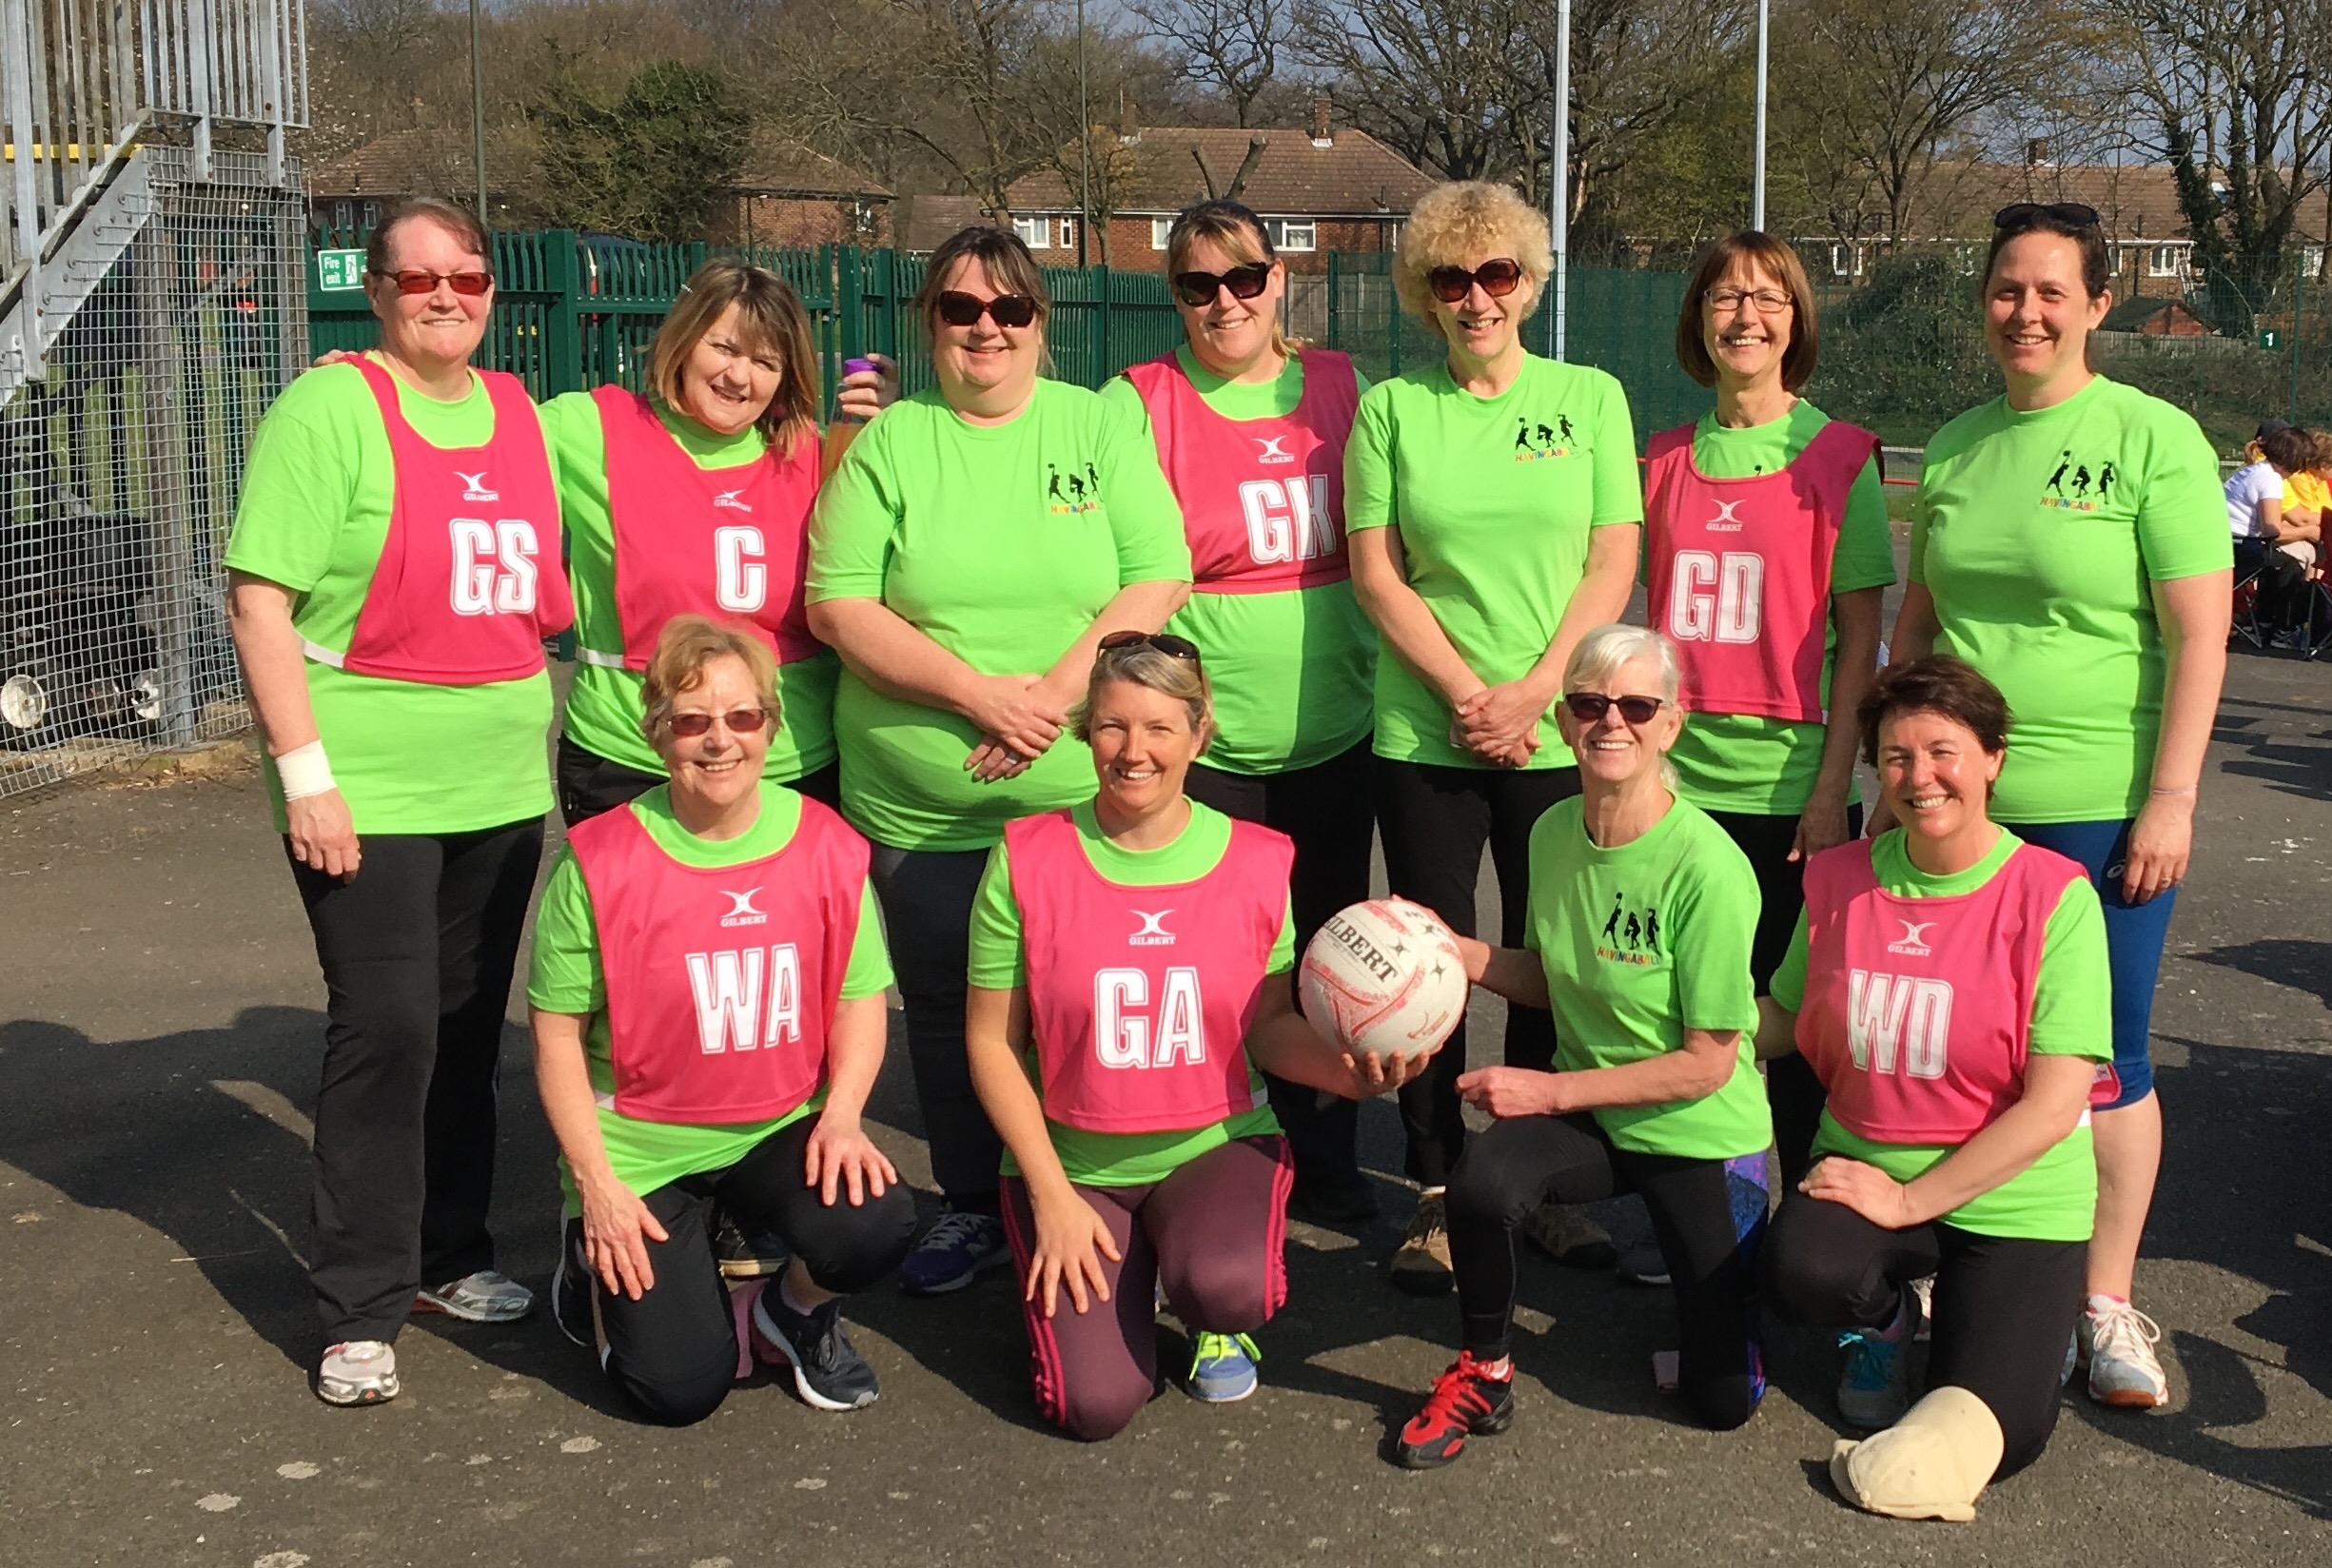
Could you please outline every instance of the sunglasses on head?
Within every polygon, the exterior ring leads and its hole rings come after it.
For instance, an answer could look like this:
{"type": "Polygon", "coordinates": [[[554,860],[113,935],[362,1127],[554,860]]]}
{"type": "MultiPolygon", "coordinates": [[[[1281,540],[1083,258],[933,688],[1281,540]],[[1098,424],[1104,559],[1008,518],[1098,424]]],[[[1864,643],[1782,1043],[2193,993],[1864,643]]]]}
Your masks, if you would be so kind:
{"type": "Polygon", "coordinates": [[[2096,208],[2086,204],[2067,202],[2043,204],[2021,202],[2003,206],[1994,214],[1995,228],[2009,229],[2029,226],[2045,218],[2082,227],[2095,226],[2101,223],[2101,215],[2096,208]]]}
{"type": "Polygon", "coordinates": [[[419,268],[374,272],[374,276],[392,283],[400,294],[410,296],[424,295],[433,293],[441,281],[457,294],[465,297],[480,297],[495,285],[491,272],[474,269],[451,273],[440,273],[419,268]]]}
{"type": "Polygon", "coordinates": [[[1574,717],[1582,724],[1592,725],[1600,722],[1608,711],[1616,707],[1624,720],[1633,726],[1649,723],[1664,705],[1662,698],[1630,695],[1616,697],[1595,693],[1565,694],[1563,701],[1574,717]]]}
{"type": "Polygon", "coordinates": [[[1521,266],[1513,259],[1498,258],[1487,261],[1472,270],[1453,265],[1436,266],[1427,273],[1427,284],[1434,296],[1441,303],[1455,304],[1465,299],[1471,286],[1479,284],[1484,294],[1493,298],[1503,298],[1514,292],[1523,276],[1521,266]]]}
{"type": "Polygon", "coordinates": [[[1235,300],[1256,299],[1267,286],[1270,271],[1269,263],[1252,263],[1240,265],[1221,273],[1191,270],[1176,273],[1171,282],[1177,297],[1187,306],[1202,307],[1215,303],[1218,289],[1227,289],[1235,300]]]}
{"type": "Polygon", "coordinates": [[[1097,644],[1097,653],[1104,655],[1127,648],[1146,647],[1175,658],[1186,660],[1194,664],[1200,663],[1201,656],[1198,647],[1189,640],[1171,634],[1127,630],[1107,634],[1097,644]]]}
{"type": "MultiPolygon", "coordinates": [[[[677,713],[668,717],[667,726],[673,735],[682,738],[694,738],[709,733],[715,715],[700,713],[677,713]]],[[[760,708],[740,708],[717,716],[732,734],[742,735],[757,733],[768,720],[768,715],[760,708]]]]}
{"type": "Polygon", "coordinates": [[[1037,314],[1037,302],[1030,297],[1014,294],[1003,294],[985,300],[966,292],[950,290],[940,292],[935,302],[936,311],[943,323],[958,327],[973,326],[986,314],[998,327],[1022,328],[1031,324],[1037,314]]]}

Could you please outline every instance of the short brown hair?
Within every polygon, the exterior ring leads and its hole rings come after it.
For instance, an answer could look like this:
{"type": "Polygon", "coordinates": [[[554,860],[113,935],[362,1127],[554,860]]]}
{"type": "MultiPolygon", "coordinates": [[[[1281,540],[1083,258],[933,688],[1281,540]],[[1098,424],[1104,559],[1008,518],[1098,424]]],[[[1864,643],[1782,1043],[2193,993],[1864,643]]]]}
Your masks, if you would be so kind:
{"type": "Polygon", "coordinates": [[[1700,386],[1714,387],[1718,374],[1706,347],[1703,314],[1707,296],[1737,264],[1753,267],[1778,281],[1793,302],[1790,342],[1782,356],[1781,379],[1784,388],[1793,393],[1812,379],[1818,360],[1819,339],[1817,309],[1808,275],[1794,247],[1760,230],[1743,230],[1729,235],[1707,247],[1693,274],[1681,301],[1676,338],[1676,354],[1679,366],[1700,386]]]}
{"type": "Polygon", "coordinates": [[[701,615],[684,614],[670,617],[661,630],[644,676],[642,732],[652,748],[666,735],[677,698],[700,684],[710,664],[720,657],[734,657],[745,663],[773,733],[780,725],[781,714],[776,689],[777,665],[770,647],[754,635],[701,615]]]}
{"type": "Polygon", "coordinates": [[[2101,221],[2083,223],[2053,213],[2041,206],[2031,206],[2009,225],[1995,225],[1982,274],[1982,292],[1988,294],[2000,255],[2009,243],[2035,232],[2073,240],[2079,256],[2082,280],[2087,298],[2094,299],[2110,292],[2112,273],[2101,221]]]}
{"type": "Polygon", "coordinates": [[[1439,335],[1441,330],[1426,278],[1435,266],[1459,264],[1469,251],[1483,250],[1512,259],[1532,281],[1532,299],[1521,319],[1527,320],[1543,299],[1554,265],[1547,218],[1510,187],[1486,182],[1467,181],[1439,185],[1418,200],[1400,235],[1393,268],[1395,289],[1400,304],[1439,335]]]}
{"type": "Polygon", "coordinates": [[[1988,755],[2006,751],[2014,716],[1998,688],[1966,661],[1948,654],[1938,654],[1885,667],[1860,703],[1856,715],[1865,762],[1877,767],[1880,727],[1897,714],[1930,711],[1962,725],[1975,735],[1988,755]]]}
{"type": "Polygon", "coordinates": [[[778,457],[791,457],[799,439],[815,429],[817,406],[816,352],[809,315],[793,287],[771,269],[721,257],[706,262],[690,277],[650,345],[648,382],[656,396],[670,408],[679,409],[681,373],[690,355],[732,304],[737,305],[748,350],[774,354],[780,362],[779,382],[772,400],[754,424],[778,457]]]}
{"type": "Polygon", "coordinates": [[[406,199],[394,204],[368,238],[365,253],[365,270],[379,277],[389,273],[389,247],[395,229],[410,220],[428,220],[448,232],[464,250],[484,260],[489,277],[493,271],[488,235],[480,220],[468,208],[442,198],[422,196],[406,199]]]}
{"type": "Polygon", "coordinates": [[[948,236],[930,255],[924,280],[911,304],[931,337],[938,335],[937,301],[957,263],[969,259],[979,262],[990,285],[999,292],[1023,295],[1036,302],[1035,327],[1042,333],[1049,319],[1051,302],[1042,270],[1024,243],[1014,233],[987,225],[973,225],[948,236]]]}
{"type": "Polygon", "coordinates": [[[2272,432],[2255,442],[2266,461],[2286,475],[2309,469],[2317,465],[2319,453],[2317,439],[2305,430],[2287,426],[2272,432]]]}

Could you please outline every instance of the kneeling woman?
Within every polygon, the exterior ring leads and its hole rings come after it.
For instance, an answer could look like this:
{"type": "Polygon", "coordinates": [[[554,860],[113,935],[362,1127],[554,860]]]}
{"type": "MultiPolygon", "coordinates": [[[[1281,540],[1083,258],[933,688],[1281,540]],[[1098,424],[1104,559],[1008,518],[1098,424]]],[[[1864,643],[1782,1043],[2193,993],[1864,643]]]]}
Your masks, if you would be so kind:
{"type": "Polygon", "coordinates": [[[889,963],[868,889],[869,846],[828,807],[762,777],[766,753],[779,717],[774,659],[759,637],[691,615],[667,622],[646,674],[644,729],[671,780],[576,827],[541,900],[529,986],[539,1090],[561,1152],[570,1212],[553,1304],[569,1337],[597,1345],[606,1372],[651,1420],[684,1425],[713,1413],[752,1353],[791,1366],[798,1394],[817,1409],[843,1410],[872,1402],[877,1383],[838,1323],[839,1295],[866,1288],[896,1266],[912,1240],[912,1200],[859,1122],[884,1055],[889,963]],[[793,1257],[780,1282],[725,1290],[705,1229],[712,1204],[783,1240],[793,1257]]]}
{"type": "Polygon", "coordinates": [[[2001,693],[1961,659],[1937,655],[1888,669],[1859,709],[1863,745],[1899,828],[1816,854],[1806,872],[1807,911],[1773,981],[1760,1051],[1803,1054],[1828,1091],[1810,1173],[1781,1205],[1766,1246],[1766,1300],[1786,1318],[1850,1330],[1840,1408],[1852,1425],[1892,1427],[1861,1445],[1842,1445],[1832,1471],[1849,1499],[1879,1513],[1965,1519],[1987,1481],[2028,1465],[2047,1446],[2082,1294],[2098,1184],[2087,1110],[2094,1088],[2110,1100],[2109,976],[2102,904],[2081,866],[1989,821],[1986,803],[2005,758],[2010,715],[2001,693]],[[1929,1393],[1907,1416],[1903,1352],[1915,1318],[1909,1282],[1935,1275],[1929,1393]]]}
{"type": "Polygon", "coordinates": [[[1633,1190],[1644,1198],[1676,1296],[1682,1335],[1675,1382],[1702,1423],[1722,1430],[1747,1422],[1765,1390],[1751,1298],[1754,1253],[1767,1215],[1765,1155],[1773,1130],[1750,1048],[1757,1016],[1749,959],[1759,906],[1756,877],[1746,856],[1706,813],[1676,797],[1666,757],[1681,728],[1676,654],[1656,632],[1613,624],[1586,634],[1568,661],[1557,715],[1563,742],[1578,756],[1582,793],[1541,814],[1529,837],[1527,950],[1496,949],[1460,937],[1470,977],[1513,1003],[1552,1011],[1558,1045],[1554,1072],[1498,1066],[1464,1074],[1459,1091],[1497,1122],[1467,1144],[1447,1191],[1448,1230],[1461,1318],[1460,1354],[1396,1440],[1394,1459],[1411,1469],[1449,1463],[1472,1435],[1503,1431],[1513,1419],[1510,1329],[1516,1292],[1515,1229],[1540,1203],[1584,1204],[1633,1190]]]}
{"type": "Polygon", "coordinates": [[[1293,1009],[1288,838],[1188,799],[1184,781],[1212,732],[1209,692],[1194,646],[1173,636],[1121,632],[1103,637],[1074,730],[1090,746],[1100,789],[1094,801],[1009,823],[978,888],[970,937],[968,1039],[973,1085],[1007,1147],[1004,1224],[1022,1284],[1036,1394],[1045,1418],[1080,1439],[1104,1440],[1124,1428],[1156,1390],[1155,1294],[1192,1330],[1191,1392],[1205,1401],[1242,1400],[1257,1386],[1253,1331],[1285,1300],[1283,1239],[1293,1166],[1259,1072],[1356,1098],[1399,1088],[1422,1062],[1356,1060],[1324,1041],[1293,1009]]]}

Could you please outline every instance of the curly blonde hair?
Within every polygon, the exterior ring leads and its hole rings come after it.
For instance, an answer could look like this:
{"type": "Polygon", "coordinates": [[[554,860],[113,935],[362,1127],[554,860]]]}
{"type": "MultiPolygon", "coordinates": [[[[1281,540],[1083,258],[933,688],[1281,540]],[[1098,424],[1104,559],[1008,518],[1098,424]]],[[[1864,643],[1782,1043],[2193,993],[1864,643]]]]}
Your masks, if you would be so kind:
{"type": "Polygon", "coordinates": [[[1484,182],[1457,182],[1437,186],[1419,201],[1401,233],[1392,271],[1396,294],[1402,307],[1438,334],[1441,329],[1426,277],[1436,266],[1466,265],[1470,256],[1512,258],[1532,282],[1531,299],[1520,315],[1526,321],[1538,305],[1555,267],[1547,219],[1510,187],[1484,182]]]}

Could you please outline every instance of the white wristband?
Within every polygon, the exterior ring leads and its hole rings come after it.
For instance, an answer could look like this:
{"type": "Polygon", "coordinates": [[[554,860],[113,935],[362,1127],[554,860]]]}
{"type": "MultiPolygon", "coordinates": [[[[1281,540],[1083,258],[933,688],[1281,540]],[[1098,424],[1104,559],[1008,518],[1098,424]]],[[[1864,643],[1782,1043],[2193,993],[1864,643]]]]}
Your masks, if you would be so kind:
{"type": "Polygon", "coordinates": [[[286,802],[332,792],[337,786],[322,742],[318,739],[274,758],[286,802]]]}

